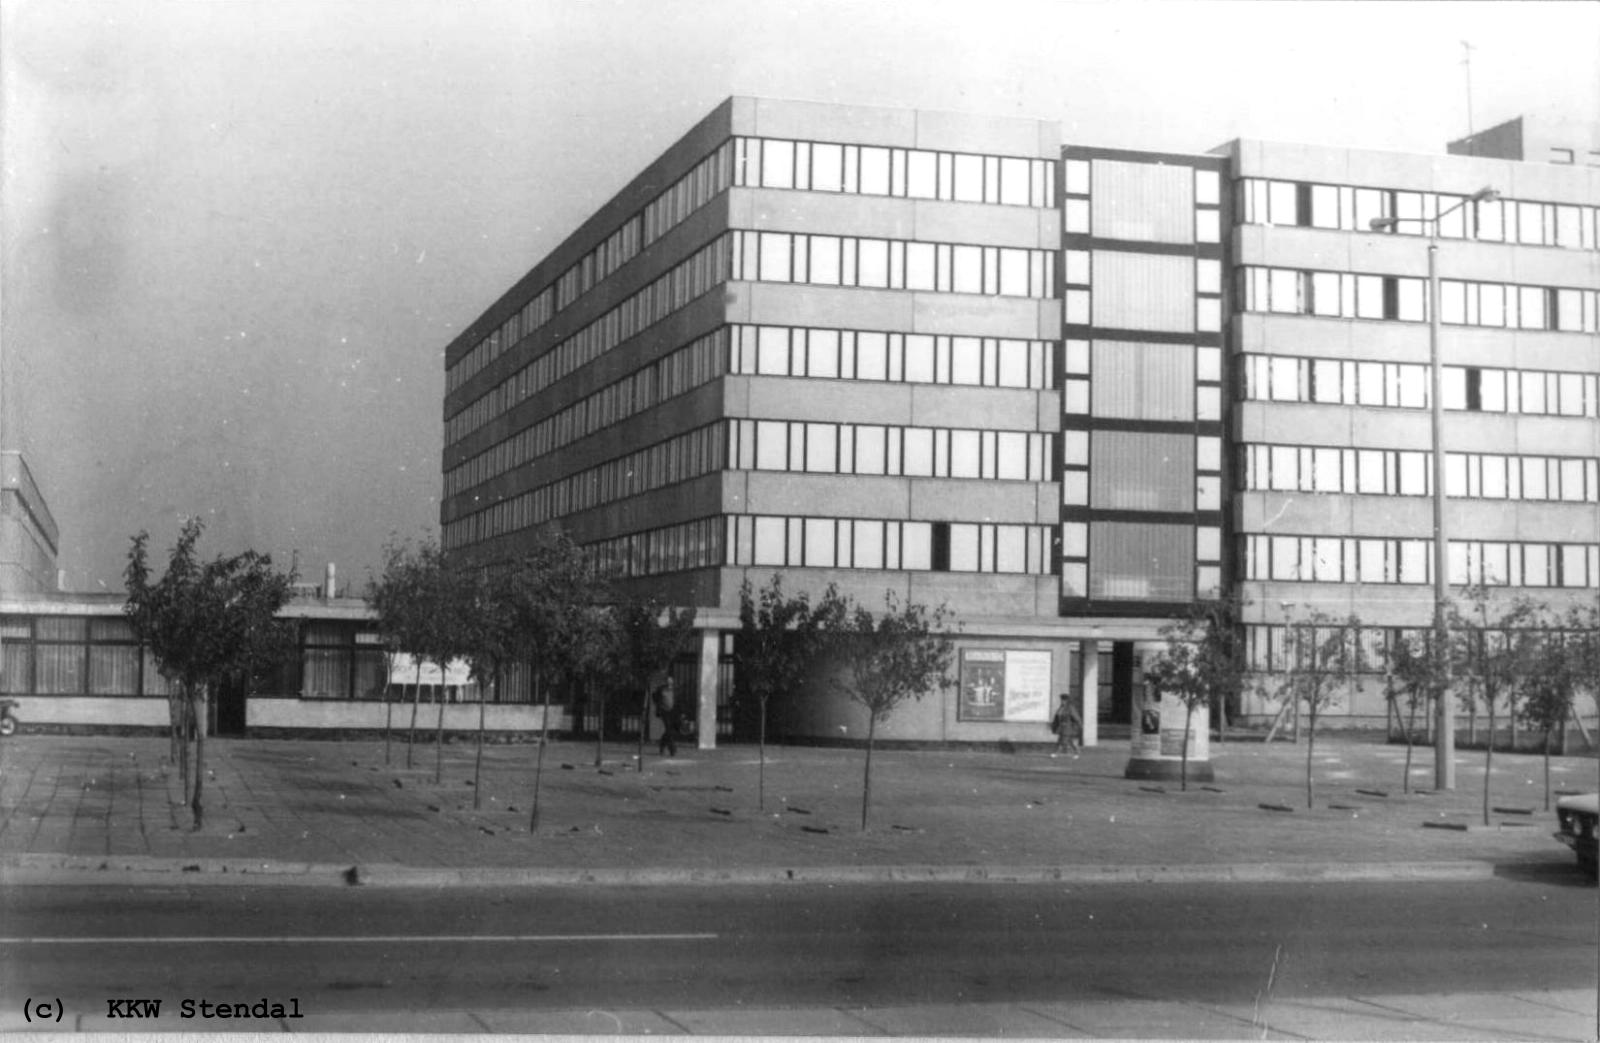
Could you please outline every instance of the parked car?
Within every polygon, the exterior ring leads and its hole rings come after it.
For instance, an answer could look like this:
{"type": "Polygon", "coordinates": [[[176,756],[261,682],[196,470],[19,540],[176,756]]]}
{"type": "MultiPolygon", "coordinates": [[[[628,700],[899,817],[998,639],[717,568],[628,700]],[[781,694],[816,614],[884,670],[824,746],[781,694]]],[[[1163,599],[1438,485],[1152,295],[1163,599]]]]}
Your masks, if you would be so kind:
{"type": "Polygon", "coordinates": [[[1600,872],[1597,868],[1597,823],[1600,819],[1600,792],[1559,798],[1556,809],[1558,826],[1555,838],[1572,849],[1576,854],[1579,866],[1592,877],[1600,878],[1600,872]]]}

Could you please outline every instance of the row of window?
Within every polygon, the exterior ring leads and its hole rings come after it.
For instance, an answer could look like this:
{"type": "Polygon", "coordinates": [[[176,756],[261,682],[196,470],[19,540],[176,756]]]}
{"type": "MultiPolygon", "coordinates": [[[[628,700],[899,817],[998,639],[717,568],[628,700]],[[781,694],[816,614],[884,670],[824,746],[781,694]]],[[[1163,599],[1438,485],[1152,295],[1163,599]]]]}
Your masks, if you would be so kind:
{"type": "Polygon", "coordinates": [[[841,474],[993,479],[1045,482],[1053,480],[1053,436],[1041,433],[770,420],[729,420],[728,461],[733,469],[841,474]]]}
{"type": "Polygon", "coordinates": [[[445,526],[447,548],[459,547],[723,469],[787,471],[815,473],[1051,481],[1054,439],[1048,434],[786,421],[728,420],[708,425],[533,489],[453,521],[445,526]]]}
{"type": "MultiPolygon", "coordinates": [[[[115,618],[71,617],[12,617],[0,623],[0,693],[11,695],[169,696],[175,687],[159,673],[153,654],[139,644],[126,620],[115,618]]],[[[381,691],[389,682],[380,636],[370,631],[352,634],[345,624],[307,622],[302,632],[300,652],[268,672],[268,691],[311,698],[344,698],[381,691]]]]}
{"type": "Polygon", "coordinates": [[[723,374],[728,356],[729,329],[725,327],[704,336],[525,429],[446,472],[443,486],[447,498],[568,444],[708,382],[723,374]]]}
{"type": "Polygon", "coordinates": [[[459,410],[445,421],[445,446],[450,446],[525,399],[578,369],[726,280],[728,269],[729,236],[720,236],[645,287],[553,347],[459,410]]]}
{"type": "Polygon", "coordinates": [[[1051,569],[1051,530],[1049,526],[741,515],[728,517],[728,565],[908,570],[1046,575],[1051,569]]]}
{"type": "Polygon", "coordinates": [[[1055,164],[1051,160],[886,147],[760,138],[736,138],[736,184],[742,186],[944,200],[1046,208],[1054,207],[1055,164]]]}
{"type": "Polygon", "coordinates": [[[1373,220],[1398,219],[1389,230],[1395,233],[1426,236],[1437,219],[1438,237],[1552,246],[1576,249],[1596,249],[1597,207],[1501,199],[1468,203],[1466,197],[1446,194],[1247,178],[1238,183],[1238,205],[1242,223],[1369,231],[1373,220]]]}
{"type": "Polygon", "coordinates": [[[719,421],[674,437],[516,495],[459,518],[443,526],[445,549],[453,549],[502,535],[723,469],[728,437],[725,431],[728,422],[719,421]]]}
{"type": "MultiPolygon", "coordinates": [[[[1427,322],[1427,279],[1414,277],[1245,266],[1237,282],[1238,306],[1245,311],[1333,317],[1427,322]]],[[[1440,281],[1440,314],[1442,324],[1592,333],[1597,331],[1597,293],[1590,289],[1513,285],[1444,279],[1440,281]]]]}
{"type": "Polygon", "coordinates": [[[447,471],[444,492],[449,497],[718,377],[728,373],[1045,389],[1052,378],[1052,342],[1042,341],[807,328],[740,325],[722,328],[589,396],[447,471]]]}
{"type": "MultiPolygon", "coordinates": [[[[1245,355],[1240,357],[1241,393],[1245,400],[1427,409],[1431,391],[1428,365],[1264,355],[1245,355]]],[[[1452,410],[1594,417],[1600,405],[1596,374],[1445,366],[1441,375],[1443,407],[1452,410]]]]}
{"type": "MultiPolygon", "coordinates": [[[[1278,491],[1373,495],[1430,495],[1432,491],[1431,453],[1423,451],[1248,444],[1240,446],[1240,488],[1251,491],[1278,491]]],[[[1596,502],[1600,497],[1596,459],[1447,452],[1445,460],[1445,492],[1450,497],[1578,502],[1596,502]]]]}
{"type": "MultiPolygon", "coordinates": [[[[1347,642],[1352,673],[1383,674],[1389,669],[1388,651],[1404,641],[1425,646],[1431,643],[1431,630],[1420,628],[1340,627],[1319,627],[1307,625],[1247,624],[1244,628],[1246,658],[1251,670],[1262,672],[1284,672],[1299,665],[1311,663],[1311,650],[1322,645],[1342,631],[1347,642]]],[[[1558,629],[1536,632],[1543,641],[1560,642],[1566,634],[1558,629]]],[[[1507,631],[1488,630],[1484,634],[1492,643],[1503,644],[1507,639],[1507,631]]]]}
{"type": "Polygon", "coordinates": [[[1053,297],[1055,252],[1043,250],[794,233],[741,231],[733,233],[733,278],[740,280],[1041,298],[1053,297]]]}
{"type": "MultiPolygon", "coordinates": [[[[1241,537],[1245,580],[1256,581],[1383,584],[1427,584],[1433,582],[1432,539],[1364,538],[1341,536],[1246,535],[1241,537]]],[[[1592,588],[1600,585],[1600,546],[1592,544],[1527,543],[1496,541],[1450,541],[1447,550],[1448,583],[1455,585],[1592,588]]]]}
{"type": "Polygon", "coordinates": [[[447,391],[454,390],[490,362],[536,330],[663,235],[728,187],[732,176],[733,149],[731,141],[715,150],[592,249],[453,365],[447,371],[447,391]]]}
{"type": "Polygon", "coordinates": [[[743,325],[737,327],[729,373],[743,374],[1042,389],[1051,388],[1053,343],[1048,341],[811,328],[743,325]]]}
{"type": "Polygon", "coordinates": [[[803,567],[1048,575],[1051,571],[1051,530],[1049,526],[906,521],[870,519],[731,515],[697,520],[598,541],[585,547],[600,568],[625,577],[656,575],[690,569],[735,566],[803,567]]]}

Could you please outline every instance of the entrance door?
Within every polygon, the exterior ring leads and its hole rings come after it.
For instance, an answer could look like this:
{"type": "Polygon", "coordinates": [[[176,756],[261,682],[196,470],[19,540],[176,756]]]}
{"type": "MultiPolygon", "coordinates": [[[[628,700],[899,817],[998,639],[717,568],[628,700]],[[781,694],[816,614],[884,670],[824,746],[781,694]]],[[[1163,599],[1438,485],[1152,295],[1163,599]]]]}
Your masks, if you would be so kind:
{"type": "Polygon", "coordinates": [[[220,685],[213,701],[213,734],[218,736],[241,737],[246,734],[246,686],[240,680],[229,680],[220,685]]]}

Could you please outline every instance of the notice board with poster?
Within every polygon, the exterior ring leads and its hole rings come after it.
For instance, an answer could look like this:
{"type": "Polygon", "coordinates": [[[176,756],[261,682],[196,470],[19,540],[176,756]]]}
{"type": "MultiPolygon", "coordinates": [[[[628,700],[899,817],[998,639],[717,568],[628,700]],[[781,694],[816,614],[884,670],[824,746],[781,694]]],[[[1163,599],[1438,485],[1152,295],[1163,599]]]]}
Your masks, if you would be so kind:
{"type": "Polygon", "coordinates": [[[1047,722],[1051,715],[1052,653],[1048,651],[971,649],[962,651],[960,658],[958,702],[958,719],[966,721],[1027,722],[1047,722]]]}

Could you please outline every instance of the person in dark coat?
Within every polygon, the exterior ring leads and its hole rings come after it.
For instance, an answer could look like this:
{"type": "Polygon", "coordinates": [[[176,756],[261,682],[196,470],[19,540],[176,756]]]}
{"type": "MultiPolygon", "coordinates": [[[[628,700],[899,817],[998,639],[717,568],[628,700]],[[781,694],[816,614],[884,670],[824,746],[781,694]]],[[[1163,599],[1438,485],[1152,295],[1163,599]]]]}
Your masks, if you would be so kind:
{"type": "Polygon", "coordinates": [[[1051,730],[1057,735],[1057,752],[1066,751],[1076,755],[1081,749],[1082,720],[1068,693],[1061,693],[1057,709],[1051,723],[1051,730]]]}
{"type": "Polygon", "coordinates": [[[675,756],[677,751],[677,713],[675,683],[669,678],[661,687],[657,688],[654,695],[655,711],[661,723],[662,730],[658,746],[659,754],[675,756]]]}

